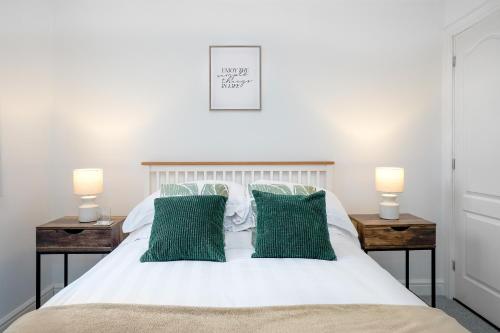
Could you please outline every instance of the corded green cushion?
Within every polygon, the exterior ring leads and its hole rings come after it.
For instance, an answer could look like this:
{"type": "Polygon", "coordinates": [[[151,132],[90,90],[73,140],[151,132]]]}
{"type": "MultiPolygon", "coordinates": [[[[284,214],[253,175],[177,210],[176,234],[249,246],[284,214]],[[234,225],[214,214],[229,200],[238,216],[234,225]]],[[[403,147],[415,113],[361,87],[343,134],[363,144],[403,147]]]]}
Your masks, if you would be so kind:
{"type": "Polygon", "coordinates": [[[219,195],[195,195],[193,196],[182,196],[159,198],[155,199],[155,214],[148,249],[140,258],[140,262],[148,262],[190,260],[225,262],[223,220],[227,197],[219,195]]]}
{"type": "Polygon", "coordinates": [[[257,209],[254,197],[253,196],[253,190],[277,194],[294,195],[309,195],[318,191],[316,187],[308,185],[297,184],[287,183],[253,183],[248,185],[248,191],[250,196],[251,210],[254,220],[258,219],[257,218],[257,209]]]}
{"type": "Polygon", "coordinates": [[[336,260],[336,256],[329,239],[326,210],[325,192],[321,191],[308,195],[296,195],[276,194],[253,190],[252,193],[255,199],[257,210],[257,231],[255,245],[255,253],[251,256],[255,258],[297,258],[331,260],[336,260]]]}

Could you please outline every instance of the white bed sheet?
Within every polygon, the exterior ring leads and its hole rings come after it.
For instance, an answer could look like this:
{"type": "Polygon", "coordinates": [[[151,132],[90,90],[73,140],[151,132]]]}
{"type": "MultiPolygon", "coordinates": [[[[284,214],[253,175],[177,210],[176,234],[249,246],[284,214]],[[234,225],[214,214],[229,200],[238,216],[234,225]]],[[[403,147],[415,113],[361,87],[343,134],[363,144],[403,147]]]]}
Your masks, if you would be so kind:
{"type": "Polygon", "coordinates": [[[143,237],[130,237],[89,271],[55,295],[44,306],[90,303],[118,303],[218,307],[247,307],[310,304],[376,304],[425,305],[422,301],[409,291],[360,249],[358,241],[351,235],[339,229],[330,228],[331,241],[339,260],[333,261],[294,259],[251,259],[253,248],[234,249],[226,249],[227,263],[185,261],[152,263],[140,263],[139,258],[148,248],[148,239],[143,237]]]}

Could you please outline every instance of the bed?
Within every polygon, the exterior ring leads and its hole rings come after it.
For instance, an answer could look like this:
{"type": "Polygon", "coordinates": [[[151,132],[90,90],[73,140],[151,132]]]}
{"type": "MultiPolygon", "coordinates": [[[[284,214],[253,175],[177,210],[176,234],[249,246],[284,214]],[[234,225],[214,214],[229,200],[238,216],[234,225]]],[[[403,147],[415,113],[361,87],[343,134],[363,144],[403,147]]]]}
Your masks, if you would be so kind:
{"type": "MultiPolygon", "coordinates": [[[[252,249],[250,242],[240,240],[251,237],[251,230],[226,234],[226,263],[187,261],[140,263],[139,258],[148,248],[149,233],[146,227],[131,233],[121,245],[81,277],[59,292],[40,309],[27,315],[11,326],[10,332],[44,331],[59,332],[69,331],[80,332],[158,331],[187,332],[207,331],[222,332],[239,331],[286,332],[310,330],[321,332],[339,331],[346,332],[466,332],[457,322],[439,310],[430,308],[362,251],[355,235],[341,227],[329,226],[329,233],[338,261],[295,259],[251,259],[252,249]]],[[[245,184],[261,179],[286,180],[331,188],[333,167],[330,162],[253,163],[208,164],[146,163],[145,194],[153,193],[162,183],[187,181],[197,179],[229,180],[245,184]]]]}

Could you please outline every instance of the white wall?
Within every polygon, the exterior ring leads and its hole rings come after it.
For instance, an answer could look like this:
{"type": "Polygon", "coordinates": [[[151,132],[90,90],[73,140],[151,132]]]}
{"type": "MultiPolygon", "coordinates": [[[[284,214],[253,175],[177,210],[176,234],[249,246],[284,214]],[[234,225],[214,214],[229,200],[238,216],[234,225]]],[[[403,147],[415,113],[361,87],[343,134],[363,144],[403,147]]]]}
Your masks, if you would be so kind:
{"type": "MultiPolygon", "coordinates": [[[[119,1],[59,1],[56,18],[56,109],[52,148],[58,163],[53,172],[53,215],[74,214],[77,201],[71,194],[71,168],[97,166],[104,168],[106,189],[100,203],[110,206],[115,214],[126,214],[143,195],[141,160],[297,160],[330,159],[336,161],[336,192],[350,212],[375,212],[378,200],[373,183],[374,166],[397,165],[407,168],[407,188],[401,200],[403,209],[439,223],[440,197],[440,78],[442,7],[441,1],[360,0],[356,1],[249,1],[119,1]],[[259,112],[208,112],[208,46],[212,44],[257,44],[262,46],[263,111],[259,112]]],[[[403,277],[402,253],[392,255],[386,253],[373,255],[398,277],[403,277]]],[[[416,253],[412,260],[412,277],[425,280],[429,275],[429,255],[416,253]]]]}
{"type": "MultiPolygon", "coordinates": [[[[13,9],[15,1],[3,2],[2,7],[37,17],[28,23],[25,42],[31,46],[33,57],[14,60],[50,71],[53,90],[44,94],[50,85],[35,75],[25,76],[15,90],[18,97],[4,111],[2,130],[3,158],[13,165],[4,166],[5,192],[17,191],[11,202],[19,206],[8,216],[22,216],[14,228],[22,228],[22,237],[14,247],[20,252],[1,257],[1,274],[8,276],[8,302],[1,301],[0,315],[34,293],[33,228],[41,219],[76,213],[78,199],[72,195],[71,170],[78,167],[103,167],[105,172],[105,192],[100,199],[101,205],[110,206],[114,214],[126,214],[143,196],[141,160],[335,160],[335,190],[349,212],[377,212],[378,197],[374,190],[374,166],[395,165],[406,167],[407,187],[401,199],[402,209],[440,223],[440,106],[442,2],[438,0],[358,0],[354,1],[288,0],[220,0],[156,1],[122,0],[22,1],[30,10],[13,9]],[[262,46],[263,111],[259,112],[208,112],[208,46],[212,44],[257,44],[262,46]],[[11,174],[29,163],[30,176],[26,179],[11,174]],[[21,258],[24,263],[11,272],[10,263],[21,258]],[[21,190],[25,180],[33,190],[27,194],[21,190]],[[33,209],[23,209],[21,205],[30,198],[33,209]],[[14,113],[24,104],[31,113],[14,113]],[[45,19],[52,14],[53,32],[45,19]],[[40,112],[53,109],[46,118],[40,112]],[[12,282],[21,273],[23,278],[12,282]]],[[[404,275],[403,253],[372,255],[400,279],[404,275]]],[[[413,254],[411,272],[416,282],[428,279],[430,262],[428,254],[413,254]]],[[[71,279],[77,276],[95,262],[96,258],[83,257],[70,261],[71,279]]],[[[62,269],[56,262],[52,275],[53,283],[62,281],[62,269]]],[[[16,54],[19,41],[9,45],[9,52],[16,54]]],[[[443,276],[440,264],[438,279],[443,276]]]]}
{"type": "MultiPolygon", "coordinates": [[[[0,330],[3,318],[15,308],[23,304],[35,294],[35,226],[47,220],[49,216],[49,160],[48,140],[50,116],[53,105],[52,82],[52,27],[53,9],[48,2],[34,1],[3,0],[0,5],[0,185],[0,330]]],[[[51,282],[50,265],[45,265],[44,286],[51,282]]]]}

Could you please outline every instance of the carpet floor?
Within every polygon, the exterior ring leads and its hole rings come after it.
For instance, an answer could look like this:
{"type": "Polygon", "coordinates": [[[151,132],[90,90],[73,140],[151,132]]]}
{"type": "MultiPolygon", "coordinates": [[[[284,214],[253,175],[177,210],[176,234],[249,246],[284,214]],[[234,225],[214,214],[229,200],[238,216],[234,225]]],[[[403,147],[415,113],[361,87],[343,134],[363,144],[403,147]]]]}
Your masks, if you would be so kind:
{"type": "MultiPolygon", "coordinates": [[[[449,315],[454,318],[462,325],[466,328],[473,333],[495,333],[500,332],[497,330],[482,319],[464,307],[459,303],[453,300],[443,296],[438,296],[436,300],[437,307],[445,312],[449,315]]],[[[430,304],[430,297],[423,297],[423,300],[430,304]]]]}

